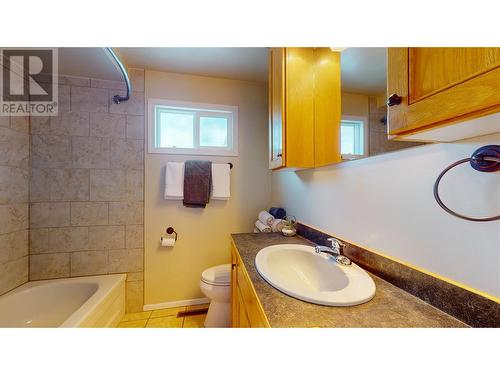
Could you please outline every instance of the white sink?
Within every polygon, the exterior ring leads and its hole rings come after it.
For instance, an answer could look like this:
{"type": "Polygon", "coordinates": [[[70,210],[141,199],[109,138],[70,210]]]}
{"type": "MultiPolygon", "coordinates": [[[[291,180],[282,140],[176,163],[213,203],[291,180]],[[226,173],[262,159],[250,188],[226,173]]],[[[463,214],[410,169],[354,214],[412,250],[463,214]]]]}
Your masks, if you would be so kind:
{"type": "Polygon", "coordinates": [[[329,254],[316,254],[313,247],[309,246],[289,244],[291,245],[275,245],[261,249],[256,256],[256,267],[260,275],[272,286],[289,295],[298,299],[317,304],[331,306],[350,306],[364,303],[372,299],[375,294],[375,285],[371,277],[362,269],[353,263],[347,266],[338,264],[329,254]]]}

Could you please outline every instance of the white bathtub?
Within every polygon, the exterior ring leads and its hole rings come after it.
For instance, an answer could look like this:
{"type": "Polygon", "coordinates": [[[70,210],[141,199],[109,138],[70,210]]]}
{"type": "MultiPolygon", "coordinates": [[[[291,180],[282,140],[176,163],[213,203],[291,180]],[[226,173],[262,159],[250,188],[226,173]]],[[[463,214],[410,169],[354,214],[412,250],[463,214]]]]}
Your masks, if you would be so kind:
{"type": "Polygon", "coordinates": [[[125,313],[125,285],[126,275],[118,274],[114,275],[93,276],[29,282],[0,297],[0,327],[115,327],[125,313]]]}

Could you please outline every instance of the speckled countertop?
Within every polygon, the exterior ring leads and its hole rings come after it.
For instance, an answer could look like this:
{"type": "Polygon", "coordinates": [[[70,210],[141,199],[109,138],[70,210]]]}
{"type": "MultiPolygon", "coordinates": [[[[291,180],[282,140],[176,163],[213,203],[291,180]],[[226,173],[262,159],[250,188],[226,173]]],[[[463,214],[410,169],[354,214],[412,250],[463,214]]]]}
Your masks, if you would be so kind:
{"type": "Polygon", "coordinates": [[[266,282],[258,273],[255,266],[255,257],[258,251],[267,246],[279,244],[297,244],[314,245],[310,242],[299,236],[288,238],[276,233],[260,233],[256,234],[232,234],[233,239],[263,307],[271,327],[416,327],[468,327],[465,324],[408,293],[370,273],[376,285],[376,296],[370,301],[360,305],[349,307],[332,307],[316,305],[290,297],[279,291],[266,282]]]}

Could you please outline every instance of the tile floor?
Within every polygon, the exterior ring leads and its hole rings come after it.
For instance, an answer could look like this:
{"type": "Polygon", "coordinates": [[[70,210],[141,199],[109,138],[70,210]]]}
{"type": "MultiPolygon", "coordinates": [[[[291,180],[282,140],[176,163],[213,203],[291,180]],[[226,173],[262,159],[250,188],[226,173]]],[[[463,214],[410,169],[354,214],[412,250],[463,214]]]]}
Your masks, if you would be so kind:
{"type": "Polygon", "coordinates": [[[204,305],[200,305],[179,307],[171,308],[149,311],[125,314],[121,322],[117,326],[117,328],[204,328],[204,321],[206,316],[206,312],[200,314],[177,317],[178,312],[197,310],[208,308],[208,304],[204,305]]]}

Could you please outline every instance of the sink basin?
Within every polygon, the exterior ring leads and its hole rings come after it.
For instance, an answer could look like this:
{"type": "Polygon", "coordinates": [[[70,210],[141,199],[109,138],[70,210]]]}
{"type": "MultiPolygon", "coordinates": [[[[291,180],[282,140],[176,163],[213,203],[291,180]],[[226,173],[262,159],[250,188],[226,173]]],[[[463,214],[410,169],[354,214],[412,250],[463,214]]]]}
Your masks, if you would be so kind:
{"type": "Polygon", "coordinates": [[[291,245],[275,245],[261,249],[256,256],[255,263],[259,274],[272,286],[286,294],[301,300],[321,305],[334,306],[351,306],[364,303],[372,299],[375,294],[375,285],[371,277],[361,268],[353,263],[348,266],[338,264],[329,254],[316,254],[313,247],[309,246],[289,244],[291,245]]]}

